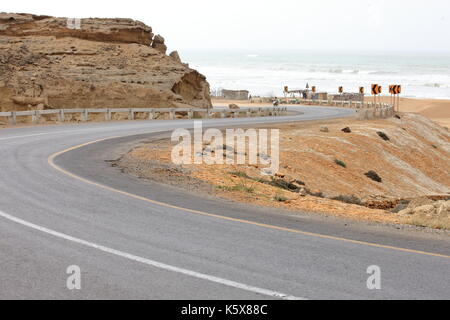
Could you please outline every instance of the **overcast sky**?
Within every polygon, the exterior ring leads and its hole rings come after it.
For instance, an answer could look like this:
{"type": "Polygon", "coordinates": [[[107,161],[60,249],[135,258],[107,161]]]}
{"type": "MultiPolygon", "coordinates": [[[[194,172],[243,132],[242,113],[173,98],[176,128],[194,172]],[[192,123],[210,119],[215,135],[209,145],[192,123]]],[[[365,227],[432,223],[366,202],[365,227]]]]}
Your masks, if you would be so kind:
{"type": "Polygon", "coordinates": [[[47,0],[9,1],[3,0],[0,9],[6,12],[23,12],[75,18],[92,17],[125,17],[140,20],[151,26],[155,32],[164,36],[169,49],[188,50],[242,50],[256,52],[269,49],[284,50],[326,50],[365,51],[371,50],[384,51],[441,51],[450,52],[450,0],[345,0],[341,1],[331,0],[223,0],[149,0],[145,1],[129,0],[116,1],[82,0],[63,1],[47,0]]]}

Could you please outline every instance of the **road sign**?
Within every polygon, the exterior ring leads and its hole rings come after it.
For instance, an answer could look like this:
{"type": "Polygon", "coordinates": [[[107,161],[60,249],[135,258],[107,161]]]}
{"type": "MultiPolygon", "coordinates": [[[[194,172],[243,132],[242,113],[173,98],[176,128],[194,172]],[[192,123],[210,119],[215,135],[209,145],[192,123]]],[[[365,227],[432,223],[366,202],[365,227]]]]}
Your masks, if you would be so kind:
{"type": "Polygon", "coordinates": [[[341,85],[338,89],[339,93],[343,93],[344,91],[343,87],[341,85]]]}
{"type": "Polygon", "coordinates": [[[390,85],[389,88],[389,93],[392,94],[397,95],[395,94],[400,94],[402,90],[401,89],[401,85],[390,85]]]}
{"type": "Polygon", "coordinates": [[[372,84],[371,89],[372,87],[372,93],[373,95],[377,95],[382,93],[382,87],[377,84],[372,84]]]}

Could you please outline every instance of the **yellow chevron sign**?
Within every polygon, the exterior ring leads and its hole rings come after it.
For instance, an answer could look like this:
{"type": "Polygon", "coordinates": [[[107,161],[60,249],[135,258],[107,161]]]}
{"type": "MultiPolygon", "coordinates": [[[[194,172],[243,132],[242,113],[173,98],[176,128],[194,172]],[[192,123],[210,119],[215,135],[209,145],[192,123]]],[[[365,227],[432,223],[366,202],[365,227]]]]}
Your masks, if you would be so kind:
{"type": "Polygon", "coordinates": [[[390,93],[393,94],[400,94],[402,90],[401,87],[401,85],[393,85],[392,84],[390,93]]]}
{"type": "Polygon", "coordinates": [[[373,95],[377,95],[382,93],[382,87],[377,84],[372,84],[372,93],[373,95]]]}

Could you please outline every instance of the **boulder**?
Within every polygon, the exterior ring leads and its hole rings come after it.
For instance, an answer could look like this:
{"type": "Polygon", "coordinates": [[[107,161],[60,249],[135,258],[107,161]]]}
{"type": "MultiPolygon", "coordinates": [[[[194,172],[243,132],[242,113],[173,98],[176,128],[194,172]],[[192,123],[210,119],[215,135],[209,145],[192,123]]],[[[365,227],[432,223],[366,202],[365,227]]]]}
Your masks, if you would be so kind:
{"type": "Polygon", "coordinates": [[[436,213],[441,216],[444,215],[450,218],[450,201],[446,201],[442,203],[441,203],[439,207],[437,209],[436,213]]]}
{"type": "Polygon", "coordinates": [[[374,171],[372,170],[365,173],[365,177],[366,176],[372,180],[379,183],[382,183],[382,178],[374,171]]]}
{"type": "Polygon", "coordinates": [[[435,205],[425,205],[413,209],[413,214],[426,215],[431,215],[436,213],[436,208],[433,206],[435,205]]]}
{"type": "Polygon", "coordinates": [[[416,198],[410,201],[408,205],[408,208],[413,209],[417,207],[423,206],[426,205],[433,205],[434,203],[434,201],[426,197],[418,197],[420,198],[416,198]]]}
{"type": "Polygon", "coordinates": [[[235,109],[236,110],[241,108],[237,105],[235,104],[234,104],[229,104],[229,108],[231,109],[235,109]]]}
{"type": "Polygon", "coordinates": [[[165,44],[165,39],[160,35],[155,35],[155,37],[153,39],[151,46],[158,51],[165,54],[167,50],[167,46],[165,44]]]}
{"type": "Polygon", "coordinates": [[[379,134],[377,135],[385,141],[390,141],[390,139],[387,135],[386,133],[380,131],[376,133],[379,134]]]}
{"type": "Polygon", "coordinates": [[[351,128],[347,127],[345,129],[344,127],[341,131],[345,133],[351,133],[352,132],[351,128]]]}
{"type": "Polygon", "coordinates": [[[176,60],[177,61],[181,63],[181,59],[177,51],[174,51],[170,53],[169,56],[176,60]]]}
{"type": "Polygon", "coordinates": [[[330,132],[328,127],[324,126],[321,126],[320,128],[320,132],[327,133],[329,133],[330,132]]]}
{"type": "Polygon", "coordinates": [[[399,215],[403,215],[405,216],[412,215],[414,212],[414,210],[410,208],[409,208],[402,210],[398,212],[399,215]]]}
{"type": "Polygon", "coordinates": [[[309,190],[307,188],[303,187],[301,189],[300,187],[299,194],[302,198],[303,197],[307,196],[309,194],[309,190]]]}

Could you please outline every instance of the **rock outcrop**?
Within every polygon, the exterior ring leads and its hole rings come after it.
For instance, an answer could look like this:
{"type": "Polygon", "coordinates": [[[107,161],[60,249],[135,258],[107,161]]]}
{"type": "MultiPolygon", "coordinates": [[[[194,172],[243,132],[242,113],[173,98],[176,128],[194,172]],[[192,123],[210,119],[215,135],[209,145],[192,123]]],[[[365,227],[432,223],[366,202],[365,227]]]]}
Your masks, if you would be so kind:
{"type": "Polygon", "coordinates": [[[209,86],[204,76],[192,69],[175,57],[166,55],[167,48],[163,36],[154,35],[151,28],[140,22],[129,19],[83,19],[74,21],[64,18],[57,18],[27,14],[12,14],[0,13],[0,106],[2,111],[42,108],[113,108],[174,107],[191,106],[205,108],[211,105],[209,86]]]}

